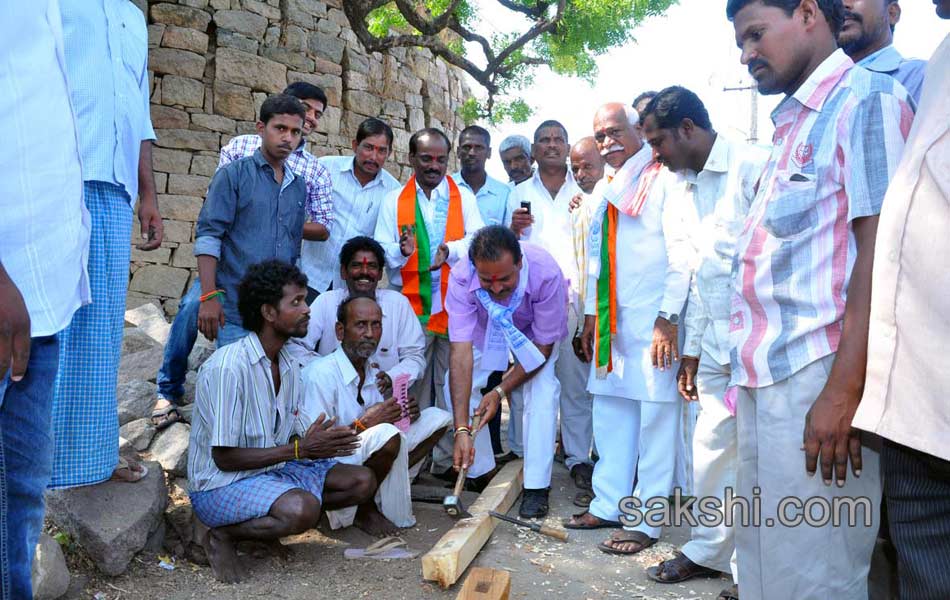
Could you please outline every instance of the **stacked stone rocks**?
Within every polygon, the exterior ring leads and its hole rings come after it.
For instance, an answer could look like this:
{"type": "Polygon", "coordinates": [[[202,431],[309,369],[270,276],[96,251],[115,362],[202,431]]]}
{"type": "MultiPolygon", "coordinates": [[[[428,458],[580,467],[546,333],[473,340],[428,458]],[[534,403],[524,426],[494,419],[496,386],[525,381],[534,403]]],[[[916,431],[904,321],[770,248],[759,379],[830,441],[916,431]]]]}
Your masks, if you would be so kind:
{"type": "MultiPolygon", "coordinates": [[[[426,49],[395,49],[386,54],[366,53],[349,26],[342,9],[342,0],[149,0],[147,10],[152,121],[157,135],[153,158],[159,202],[165,223],[165,241],[160,249],[150,252],[131,251],[129,307],[157,301],[169,317],[177,312],[178,300],[197,273],[193,253],[194,225],[218,160],[218,149],[236,135],[254,132],[257,112],[264,99],[294,81],[309,81],[327,91],[329,103],[317,131],[309,137],[314,154],[347,154],[359,123],[369,115],[383,118],[395,129],[395,153],[388,167],[399,180],[408,179],[407,149],[410,133],[426,126],[442,127],[454,140],[463,124],[456,110],[469,94],[462,72],[434,59],[426,49]]],[[[133,228],[132,244],[138,242],[138,228],[133,228]]]]}

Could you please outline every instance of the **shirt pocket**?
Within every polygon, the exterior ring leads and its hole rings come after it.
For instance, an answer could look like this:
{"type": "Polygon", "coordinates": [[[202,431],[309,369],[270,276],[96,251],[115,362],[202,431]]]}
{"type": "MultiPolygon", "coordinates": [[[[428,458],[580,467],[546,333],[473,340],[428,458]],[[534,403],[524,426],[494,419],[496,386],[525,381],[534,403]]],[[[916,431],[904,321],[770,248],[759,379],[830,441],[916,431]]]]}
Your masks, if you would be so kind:
{"type": "Polygon", "coordinates": [[[817,182],[814,177],[799,174],[777,173],[771,200],[766,208],[762,226],[774,237],[787,240],[796,238],[817,225],[817,217],[815,210],[817,199],[817,182]]]}
{"type": "Polygon", "coordinates": [[[145,76],[147,78],[146,67],[148,42],[147,37],[147,31],[143,22],[127,14],[119,15],[119,22],[116,29],[121,40],[121,58],[125,71],[137,87],[145,76]]]}

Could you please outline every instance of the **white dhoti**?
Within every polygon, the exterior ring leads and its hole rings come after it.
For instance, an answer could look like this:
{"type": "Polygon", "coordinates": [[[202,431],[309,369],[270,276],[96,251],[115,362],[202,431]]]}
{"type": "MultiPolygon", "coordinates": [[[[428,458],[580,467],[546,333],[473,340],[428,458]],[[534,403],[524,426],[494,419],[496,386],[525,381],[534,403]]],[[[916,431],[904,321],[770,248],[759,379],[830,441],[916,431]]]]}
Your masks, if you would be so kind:
{"type": "MultiPolygon", "coordinates": [[[[408,455],[413,449],[440,429],[448,427],[451,422],[451,416],[447,411],[432,407],[421,411],[419,419],[412,423],[408,432],[402,433],[392,424],[384,423],[369,428],[359,434],[360,445],[354,454],[338,459],[342,464],[361,465],[395,436],[401,436],[400,450],[387,476],[379,485],[375,498],[377,506],[382,514],[400,528],[411,527],[416,522],[412,512],[410,482],[412,477],[408,463],[408,455]]],[[[352,525],[358,508],[354,506],[327,512],[328,521],[333,530],[352,525]]],[[[418,473],[422,460],[414,468],[414,472],[418,473]]]]}
{"type": "MultiPolygon", "coordinates": [[[[525,450],[524,459],[524,489],[546,489],[550,484],[556,437],[560,385],[555,374],[555,366],[558,356],[558,346],[554,346],[552,353],[536,375],[511,393],[512,405],[518,404],[523,407],[521,420],[525,450]]],[[[496,467],[487,425],[474,437],[475,457],[467,476],[473,478],[483,475],[496,467]]],[[[481,352],[473,348],[472,390],[469,402],[470,415],[479,407],[482,397],[481,391],[485,386],[492,371],[481,368],[481,352]]],[[[447,381],[445,397],[450,400],[447,381]]]]}
{"type": "Polygon", "coordinates": [[[745,527],[737,520],[736,541],[740,589],[744,600],[866,600],[868,596],[868,576],[872,552],[878,531],[882,491],[878,450],[867,445],[879,440],[865,434],[862,449],[863,470],[857,479],[849,467],[845,487],[825,486],[820,471],[810,478],[805,472],[805,454],[801,449],[806,415],[828,379],[834,354],[812,363],[784,381],[762,388],[738,388],[737,411],[739,448],[738,479],[738,496],[753,498],[753,488],[760,490],[762,527],[745,527]],[[801,518],[809,513],[801,507],[808,501],[812,507],[811,518],[831,516],[833,498],[839,505],[840,526],[803,522],[793,527],[778,522],[777,511],[782,498],[798,498],[802,505],[783,508],[786,518],[801,518]],[[864,508],[848,511],[848,499],[869,499],[872,505],[869,515],[864,508]],[[772,518],[774,526],[765,526],[772,518]],[[848,518],[858,521],[849,525],[848,518]]]}
{"type": "MultiPolygon", "coordinates": [[[[682,414],[681,401],[663,402],[642,401],[614,396],[595,394],[593,400],[593,428],[599,459],[595,464],[592,482],[595,497],[589,508],[590,513],[602,519],[615,521],[620,519],[620,502],[632,494],[646,503],[653,498],[663,498],[665,502],[671,491],[682,414]],[[634,475],[639,468],[637,488],[632,490],[634,475]]],[[[657,539],[663,529],[644,523],[630,529],[639,531],[657,539]]]]}
{"type": "MultiPolygon", "coordinates": [[[[736,418],[730,413],[724,402],[724,396],[730,377],[730,365],[720,365],[707,353],[703,353],[697,375],[697,386],[700,410],[693,437],[693,473],[694,493],[698,498],[709,497],[724,499],[726,488],[735,489],[738,464],[738,438],[736,418]]],[[[694,563],[724,572],[731,571],[731,561],[735,551],[735,529],[722,524],[711,528],[701,525],[692,529],[690,541],[683,546],[681,552],[694,563]]]]}
{"type": "Polygon", "coordinates": [[[592,398],[587,389],[587,382],[590,366],[578,359],[573,350],[572,342],[573,334],[577,328],[577,318],[575,308],[568,306],[568,336],[559,344],[559,354],[555,367],[556,376],[561,385],[559,402],[560,408],[560,426],[561,440],[565,456],[565,465],[569,470],[576,465],[584,463],[591,464],[590,453],[592,442],[592,398]]]}
{"type": "MultiPolygon", "coordinates": [[[[421,378],[414,382],[409,391],[409,395],[415,397],[421,408],[435,407],[440,409],[447,410],[446,399],[449,395],[444,391],[448,377],[450,343],[448,339],[426,332],[425,341],[425,354],[426,368],[421,378]]],[[[453,445],[451,434],[446,434],[432,451],[432,472],[441,473],[452,467],[453,445]]]]}

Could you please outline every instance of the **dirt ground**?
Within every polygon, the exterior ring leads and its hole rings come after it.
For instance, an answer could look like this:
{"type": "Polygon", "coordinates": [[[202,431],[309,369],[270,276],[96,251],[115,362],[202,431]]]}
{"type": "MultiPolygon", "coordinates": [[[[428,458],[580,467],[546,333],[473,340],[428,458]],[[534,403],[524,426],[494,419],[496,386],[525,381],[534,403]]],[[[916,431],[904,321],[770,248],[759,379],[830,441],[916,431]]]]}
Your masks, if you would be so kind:
{"type": "MultiPolygon", "coordinates": [[[[364,598],[407,600],[456,598],[461,582],[448,591],[421,579],[421,560],[348,560],[343,557],[345,547],[366,547],[373,539],[352,527],[327,536],[315,531],[283,541],[293,549],[294,557],[287,563],[273,557],[242,556],[242,563],[247,572],[246,581],[232,586],[215,581],[209,568],[178,559],[173,571],[160,568],[158,555],[139,554],[126,574],[115,578],[105,577],[77,562],[72,563],[72,583],[65,597],[71,599],[115,600],[120,598],[149,599],[199,599],[203,600],[259,598],[354,600],[364,598]]],[[[597,550],[595,545],[609,535],[609,530],[572,532],[569,543],[562,543],[501,522],[473,564],[511,572],[511,599],[530,600],[557,598],[588,600],[607,598],[642,599],[714,599],[731,582],[727,579],[697,580],[684,584],[662,585],[653,583],[643,573],[644,568],[672,555],[673,550],[687,539],[687,530],[668,530],[658,544],[635,557],[611,557],[597,550]]],[[[424,554],[452,524],[439,504],[414,503],[418,525],[401,533],[411,550],[424,554]]],[[[556,463],[552,483],[550,525],[556,525],[578,510],[570,503],[576,491],[563,464],[556,463]]],[[[517,502],[509,513],[517,516],[517,502]]]]}

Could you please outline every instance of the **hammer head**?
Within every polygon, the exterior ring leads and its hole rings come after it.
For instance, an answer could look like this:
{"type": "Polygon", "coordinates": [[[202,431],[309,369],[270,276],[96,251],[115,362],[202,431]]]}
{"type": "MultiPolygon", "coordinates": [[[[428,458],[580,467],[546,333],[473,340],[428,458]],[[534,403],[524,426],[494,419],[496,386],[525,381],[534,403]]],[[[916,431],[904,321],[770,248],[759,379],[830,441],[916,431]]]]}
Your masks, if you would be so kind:
{"type": "Polygon", "coordinates": [[[443,501],[443,506],[449,516],[456,519],[470,516],[464,507],[459,496],[457,495],[447,495],[443,501]]]}

